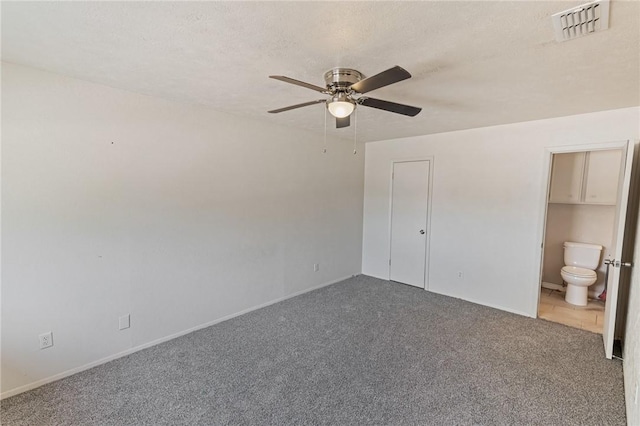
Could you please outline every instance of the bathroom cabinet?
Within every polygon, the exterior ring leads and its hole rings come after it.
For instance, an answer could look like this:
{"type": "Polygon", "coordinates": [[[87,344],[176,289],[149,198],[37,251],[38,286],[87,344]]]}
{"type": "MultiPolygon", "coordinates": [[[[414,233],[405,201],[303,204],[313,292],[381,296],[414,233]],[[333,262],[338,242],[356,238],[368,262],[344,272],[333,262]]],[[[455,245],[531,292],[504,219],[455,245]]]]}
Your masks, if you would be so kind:
{"type": "Polygon", "coordinates": [[[591,204],[601,204],[614,205],[617,203],[622,157],[622,150],[590,151],[587,156],[585,176],[584,202],[591,204]]]}
{"type": "Polygon", "coordinates": [[[583,184],[584,169],[586,152],[577,152],[575,153],[570,153],[554,154],[553,160],[551,180],[550,197],[549,201],[553,203],[580,203],[581,197],[581,191],[583,184]]]}
{"type": "Polygon", "coordinates": [[[551,185],[549,199],[549,203],[615,205],[617,201],[622,157],[622,150],[604,150],[596,151],[554,154],[551,177],[551,185]]]}

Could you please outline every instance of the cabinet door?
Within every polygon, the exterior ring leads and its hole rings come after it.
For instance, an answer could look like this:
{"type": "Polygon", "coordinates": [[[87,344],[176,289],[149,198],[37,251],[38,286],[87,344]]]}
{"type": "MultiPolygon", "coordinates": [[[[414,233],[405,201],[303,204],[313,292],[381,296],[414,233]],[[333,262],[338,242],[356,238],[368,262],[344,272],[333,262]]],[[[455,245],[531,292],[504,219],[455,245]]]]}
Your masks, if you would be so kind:
{"type": "Polygon", "coordinates": [[[553,203],[581,203],[580,197],[582,186],[585,158],[585,152],[576,152],[574,153],[562,153],[553,155],[553,160],[551,181],[550,196],[549,201],[553,203]]]}
{"type": "Polygon", "coordinates": [[[586,172],[585,195],[584,202],[591,204],[605,204],[614,205],[617,203],[622,156],[622,150],[605,150],[603,151],[595,151],[589,152],[587,159],[586,172]]]}

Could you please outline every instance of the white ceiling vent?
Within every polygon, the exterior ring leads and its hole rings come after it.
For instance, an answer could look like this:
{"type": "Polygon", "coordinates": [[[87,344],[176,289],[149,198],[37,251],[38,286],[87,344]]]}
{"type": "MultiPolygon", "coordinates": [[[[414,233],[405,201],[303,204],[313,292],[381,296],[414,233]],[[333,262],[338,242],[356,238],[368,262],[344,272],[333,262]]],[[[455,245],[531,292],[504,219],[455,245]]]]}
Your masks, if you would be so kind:
{"type": "Polygon", "coordinates": [[[556,40],[559,42],[565,41],[580,37],[604,30],[608,29],[609,23],[609,0],[598,0],[554,14],[552,18],[556,40]]]}

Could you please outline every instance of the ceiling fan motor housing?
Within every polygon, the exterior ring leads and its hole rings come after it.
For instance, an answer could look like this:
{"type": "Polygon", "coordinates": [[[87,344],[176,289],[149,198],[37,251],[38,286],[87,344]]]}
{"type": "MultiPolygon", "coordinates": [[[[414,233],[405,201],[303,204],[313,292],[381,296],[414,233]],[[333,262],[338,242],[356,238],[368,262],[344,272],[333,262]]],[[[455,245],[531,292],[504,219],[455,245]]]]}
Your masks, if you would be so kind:
{"type": "Polygon", "coordinates": [[[364,78],[363,74],[358,71],[353,69],[336,67],[324,73],[324,77],[327,87],[335,91],[342,91],[346,92],[350,86],[360,81],[364,78]]]}

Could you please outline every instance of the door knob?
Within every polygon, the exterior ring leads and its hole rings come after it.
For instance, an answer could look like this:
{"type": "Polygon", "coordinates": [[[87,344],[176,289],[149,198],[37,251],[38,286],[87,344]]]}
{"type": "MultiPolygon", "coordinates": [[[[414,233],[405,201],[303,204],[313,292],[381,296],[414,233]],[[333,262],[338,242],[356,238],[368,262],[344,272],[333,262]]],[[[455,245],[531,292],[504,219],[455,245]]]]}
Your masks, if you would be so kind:
{"type": "Polygon", "coordinates": [[[419,230],[420,234],[425,234],[425,230],[420,230],[420,232],[419,230]]]}

